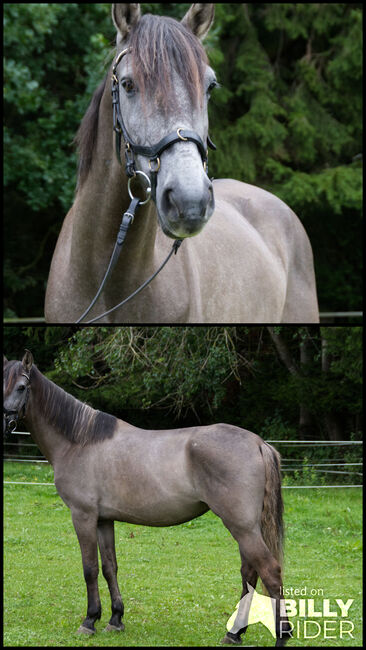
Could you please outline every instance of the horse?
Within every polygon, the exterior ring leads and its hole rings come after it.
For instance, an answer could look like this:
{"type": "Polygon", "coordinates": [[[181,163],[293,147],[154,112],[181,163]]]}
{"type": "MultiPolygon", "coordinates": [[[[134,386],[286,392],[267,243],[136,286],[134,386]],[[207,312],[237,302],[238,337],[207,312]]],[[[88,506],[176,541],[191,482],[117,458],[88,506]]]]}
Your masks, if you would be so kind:
{"type": "Polygon", "coordinates": [[[76,191],[73,204],[64,221],[51,262],[45,301],[46,322],[78,322],[89,314],[87,322],[120,323],[240,323],[318,322],[319,318],[312,251],[308,238],[299,219],[283,201],[261,188],[233,179],[209,179],[207,147],[215,147],[208,134],[208,105],[210,94],[218,84],[201,42],[211,27],[214,16],[214,4],[193,4],[181,21],[162,16],[141,14],[139,4],[112,4],[112,17],[117,36],[115,57],[108,73],[95,92],[77,133],[79,164],[76,191]],[[125,238],[121,256],[119,223],[125,238]],[[181,247],[173,256],[172,239],[181,247]],[[125,168],[119,162],[124,149],[126,160],[125,168]]]}
{"type": "MultiPolygon", "coordinates": [[[[60,497],[69,508],[80,546],[88,600],[87,613],[77,632],[81,634],[94,634],[96,621],[101,618],[101,604],[98,589],[98,545],[100,551],[103,574],[108,584],[113,612],[106,630],[124,631],[122,619],[124,608],[117,581],[117,565],[114,537],[114,520],[150,526],[172,526],[191,520],[210,510],[220,518],[239,545],[243,589],[241,599],[248,593],[248,585],[255,588],[259,576],[270,597],[276,601],[276,646],[283,646],[291,633],[284,606],[282,579],[283,539],[283,505],[281,493],[280,458],[276,450],[254,433],[236,426],[221,424],[164,430],[147,430],[139,428],[81,402],[45,377],[34,364],[32,353],[26,350],[22,361],[4,361],[4,430],[14,430],[19,418],[23,418],[34,440],[53,467],[55,486],[60,497]]],[[[239,644],[246,626],[225,634],[223,643],[239,644]]]]}

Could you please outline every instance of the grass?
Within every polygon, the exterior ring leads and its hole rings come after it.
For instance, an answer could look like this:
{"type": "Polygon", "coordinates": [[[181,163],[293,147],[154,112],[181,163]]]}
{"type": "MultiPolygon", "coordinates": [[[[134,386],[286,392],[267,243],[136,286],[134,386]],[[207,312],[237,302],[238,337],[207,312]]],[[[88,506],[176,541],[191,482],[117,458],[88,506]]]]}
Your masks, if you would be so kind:
{"type": "MultiPolygon", "coordinates": [[[[5,484],[4,489],[4,646],[217,646],[225,632],[225,624],[239,600],[241,587],[239,554],[236,543],[220,520],[210,512],[192,522],[171,528],[151,528],[116,522],[116,547],[119,566],[119,581],[125,606],[125,633],[102,633],[110,617],[110,605],[108,588],[101,573],[99,579],[103,618],[96,624],[97,634],[92,637],[77,636],[76,631],[86,613],[86,595],[79,548],[69,511],[58,496],[54,487],[5,484]]],[[[324,618],[308,617],[320,624],[321,632],[315,639],[305,639],[303,632],[304,618],[296,617],[290,620],[301,623],[300,636],[290,641],[289,646],[362,646],[361,546],[362,504],[361,489],[339,489],[333,490],[284,490],[286,531],[285,588],[302,589],[304,599],[311,597],[311,589],[316,590],[315,609],[320,607],[324,599],[330,599],[330,609],[335,609],[335,598],[354,599],[348,617],[354,624],[353,637],[340,638],[340,618],[333,618],[329,634],[336,638],[324,638],[324,618]]],[[[4,481],[52,482],[52,467],[5,462],[4,481]]],[[[260,623],[249,626],[245,639],[245,645],[271,646],[275,643],[267,629],[260,623]]],[[[309,633],[314,634],[314,625],[310,625],[309,633]]]]}

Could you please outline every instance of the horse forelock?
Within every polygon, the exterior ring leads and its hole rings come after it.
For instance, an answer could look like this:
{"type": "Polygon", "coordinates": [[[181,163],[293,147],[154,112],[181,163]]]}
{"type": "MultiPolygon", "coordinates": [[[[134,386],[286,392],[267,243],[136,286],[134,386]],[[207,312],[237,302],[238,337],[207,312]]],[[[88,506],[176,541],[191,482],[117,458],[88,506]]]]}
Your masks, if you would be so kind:
{"type": "Polygon", "coordinates": [[[172,80],[174,72],[178,73],[188,91],[192,103],[197,106],[203,95],[203,82],[207,57],[204,49],[197,37],[181,23],[174,19],[168,17],[145,14],[131,32],[128,44],[131,50],[133,76],[144,102],[146,98],[155,101],[163,108],[164,112],[177,110],[178,106],[172,80]]]}
{"type": "Polygon", "coordinates": [[[97,443],[113,436],[115,431],[117,420],[114,416],[94,409],[71,395],[55,384],[35,369],[35,378],[38,390],[37,394],[39,402],[35,404],[35,408],[41,412],[45,420],[61,435],[74,444],[84,445],[97,443]]]}
{"type": "Polygon", "coordinates": [[[4,384],[6,392],[11,392],[13,389],[18,379],[24,372],[24,368],[21,361],[13,360],[8,362],[4,368],[4,384]]]}

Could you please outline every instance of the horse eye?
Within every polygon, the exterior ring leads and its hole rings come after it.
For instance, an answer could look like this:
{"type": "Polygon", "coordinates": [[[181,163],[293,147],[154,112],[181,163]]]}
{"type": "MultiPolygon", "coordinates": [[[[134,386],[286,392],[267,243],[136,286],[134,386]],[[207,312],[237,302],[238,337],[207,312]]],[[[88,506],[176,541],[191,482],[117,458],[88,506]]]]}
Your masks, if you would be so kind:
{"type": "Polygon", "coordinates": [[[208,95],[213,89],[221,87],[220,86],[220,84],[215,80],[213,81],[212,81],[208,87],[207,91],[208,95]]]}
{"type": "Polygon", "coordinates": [[[21,392],[25,390],[25,386],[24,385],[20,385],[19,387],[18,385],[17,391],[21,392]]]}
{"type": "Polygon", "coordinates": [[[127,93],[131,93],[135,88],[134,83],[131,78],[126,78],[121,81],[122,86],[126,92],[127,93]]]}

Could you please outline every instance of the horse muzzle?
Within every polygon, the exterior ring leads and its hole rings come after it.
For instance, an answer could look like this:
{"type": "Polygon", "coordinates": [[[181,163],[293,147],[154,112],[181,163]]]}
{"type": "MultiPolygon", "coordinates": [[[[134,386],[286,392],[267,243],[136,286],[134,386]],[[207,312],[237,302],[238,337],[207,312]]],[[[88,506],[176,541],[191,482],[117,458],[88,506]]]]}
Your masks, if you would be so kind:
{"type": "Polygon", "coordinates": [[[204,227],[213,213],[215,206],[212,185],[209,181],[200,194],[192,192],[180,192],[178,188],[172,189],[168,187],[162,193],[157,202],[157,210],[160,224],[164,233],[171,238],[179,238],[181,239],[197,235],[204,227]]]}
{"type": "Polygon", "coordinates": [[[11,433],[16,429],[18,421],[18,413],[15,411],[9,411],[5,409],[4,408],[3,415],[3,432],[4,436],[7,433],[11,433]]]}

